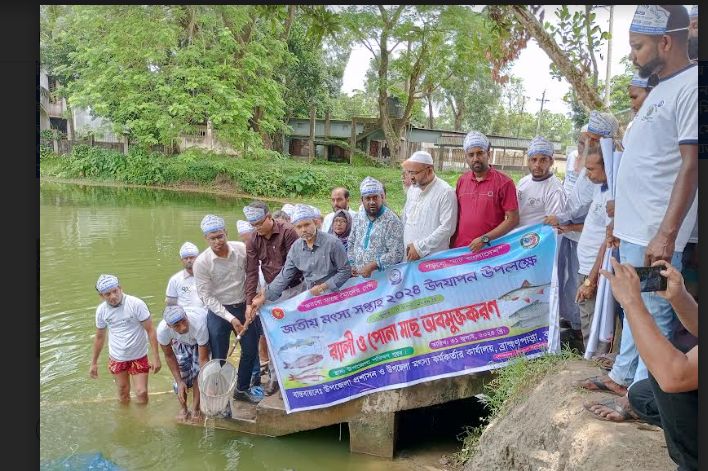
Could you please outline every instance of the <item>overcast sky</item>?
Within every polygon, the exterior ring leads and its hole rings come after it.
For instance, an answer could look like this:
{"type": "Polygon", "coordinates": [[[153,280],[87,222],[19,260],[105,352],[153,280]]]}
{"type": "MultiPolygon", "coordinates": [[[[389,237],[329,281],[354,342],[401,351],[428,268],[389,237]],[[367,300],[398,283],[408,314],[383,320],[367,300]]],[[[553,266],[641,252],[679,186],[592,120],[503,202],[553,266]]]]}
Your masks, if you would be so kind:
{"type": "MultiPolygon", "coordinates": [[[[521,78],[527,98],[525,109],[535,114],[540,108],[540,100],[545,88],[546,91],[544,109],[557,113],[570,113],[570,108],[561,98],[570,90],[567,81],[553,79],[550,74],[550,59],[532,38],[509,70],[512,75],[521,78]]],[[[612,35],[611,76],[621,74],[624,68],[620,63],[621,59],[630,53],[628,30],[637,5],[614,5],[612,35]]],[[[349,94],[354,90],[364,88],[365,75],[372,54],[362,46],[354,46],[344,74],[342,91],[349,94]]],[[[609,7],[598,7],[594,10],[597,15],[596,21],[603,31],[607,31],[609,27],[609,7]]],[[[605,80],[607,63],[607,42],[601,50],[602,58],[597,57],[600,79],[605,80]]],[[[557,6],[545,6],[546,13],[543,20],[553,22],[556,18],[554,12],[557,6]]],[[[570,5],[571,12],[584,9],[583,5],[570,5]]],[[[475,6],[474,10],[479,11],[484,6],[475,6]]],[[[689,12],[692,6],[688,5],[689,12]]]]}

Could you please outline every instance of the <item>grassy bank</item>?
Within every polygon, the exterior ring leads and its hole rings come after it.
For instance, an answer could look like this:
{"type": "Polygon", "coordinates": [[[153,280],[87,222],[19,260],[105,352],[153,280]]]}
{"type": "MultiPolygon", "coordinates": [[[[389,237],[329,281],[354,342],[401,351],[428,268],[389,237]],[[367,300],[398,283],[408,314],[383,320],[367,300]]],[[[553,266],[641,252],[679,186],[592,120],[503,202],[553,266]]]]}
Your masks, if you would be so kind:
{"type": "MultiPolygon", "coordinates": [[[[387,205],[400,214],[405,199],[398,169],[379,165],[360,154],[355,157],[352,165],[318,160],[308,163],[285,157],[273,152],[266,157],[256,158],[226,156],[192,149],[178,155],[170,156],[151,154],[133,148],[128,155],[96,147],[76,146],[70,155],[58,156],[44,149],[40,154],[40,176],[69,180],[81,179],[96,182],[197,189],[207,192],[225,192],[262,198],[280,202],[304,202],[318,207],[323,212],[330,212],[329,196],[333,186],[346,186],[352,193],[352,206],[357,208],[359,183],[368,175],[381,181],[385,186],[387,193],[387,205]]],[[[444,171],[437,174],[454,187],[462,172],[458,171],[444,171]]],[[[510,174],[517,182],[521,175],[510,174]]]]}
{"type": "Polygon", "coordinates": [[[581,358],[576,351],[564,346],[559,354],[551,355],[546,355],[532,359],[518,357],[509,362],[507,366],[494,371],[494,379],[485,385],[486,403],[489,413],[485,424],[467,430],[461,438],[462,448],[454,457],[454,461],[457,466],[461,466],[476,453],[479,439],[487,425],[495,418],[503,414],[511,407],[523,398],[523,393],[532,385],[537,384],[545,375],[558,370],[560,364],[572,360],[581,358]]]}

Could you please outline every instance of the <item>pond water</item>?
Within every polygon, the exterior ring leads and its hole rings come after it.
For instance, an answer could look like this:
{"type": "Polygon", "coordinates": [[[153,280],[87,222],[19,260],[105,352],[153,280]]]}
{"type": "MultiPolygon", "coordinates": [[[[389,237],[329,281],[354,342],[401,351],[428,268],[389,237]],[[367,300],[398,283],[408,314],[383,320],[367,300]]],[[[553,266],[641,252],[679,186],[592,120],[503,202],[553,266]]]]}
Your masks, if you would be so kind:
{"type": "Polygon", "coordinates": [[[97,452],[124,469],[285,470],[387,470],[434,469],[441,455],[460,448],[453,440],[431,441],[400,449],[394,461],[349,453],[347,424],[275,438],[270,438],[178,424],[174,420],[179,405],[171,392],[172,378],[164,361],[162,371],[149,378],[150,401],[147,407],[118,405],[112,377],[107,369],[107,343],[99,359],[99,378],[93,381],[88,375],[95,324],[95,310],[100,301],[93,286],[100,273],[112,273],[118,276],[126,293],[139,297],[147,303],[156,325],[161,318],[166,285],[170,276],[181,269],[178,253],[183,242],[189,240],[203,249],[207,246],[198,226],[202,217],[209,212],[226,218],[229,235],[237,235],[235,224],[246,201],[219,196],[146,189],[76,185],[42,182],[40,189],[40,457],[45,469],[62,469],[60,461],[71,456],[97,452]]]}

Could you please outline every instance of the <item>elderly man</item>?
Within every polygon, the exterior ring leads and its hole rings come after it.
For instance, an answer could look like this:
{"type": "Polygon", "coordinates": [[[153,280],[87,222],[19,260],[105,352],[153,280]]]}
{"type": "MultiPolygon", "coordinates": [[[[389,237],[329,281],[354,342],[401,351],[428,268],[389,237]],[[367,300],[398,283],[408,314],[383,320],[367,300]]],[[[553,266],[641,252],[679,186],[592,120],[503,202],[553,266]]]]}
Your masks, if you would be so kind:
{"type": "Polygon", "coordinates": [[[190,418],[199,419],[201,415],[200,410],[200,396],[197,378],[201,368],[209,359],[209,337],[206,324],[206,317],[198,316],[185,310],[179,305],[168,305],[163,312],[163,319],[157,327],[157,340],[161,347],[168,367],[174,379],[173,387],[177,396],[180,406],[180,412],[176,419],[181,420],[190,418]],[[191,387],[193,391],[192,411],[188,411],[187,400],[187,392],[191,387]]]}
{"type": "Polygon", "coordinates": [[[518,225],[519,219],[518,203],[515,185],[511,178],[489,165],[490,144],[486,136],[478,131],[470,131],[464,139],[463,146],[466,161],[471,170],[462,175],[457,181],[456,192],[458,203],[458,222],[455,235],[453,237],[452,247],[468,246],[474,253],[489,245],[492,241],[506,234],[518,225]]]}
{"type": "Polygon", "coordinates": [[[191,312],[206,319],[207,315],[207,308],[198,296],[196,288],[193,267],[194,262],[199,254],[199,250],[196,245],[190,242],[185,242],[181,247],[179,253],[183,269],[172,276],[168,282],[165,301],[165,305],[178,305],[191,312]]]}
{"type": "Polygon", "coordinates": [[[325,292],[338,290],[351,276],[351,268],[348,262],[343,246],[337,237],[321,231],[316,228],[315,220],[316,216],[311,207],[307,205],[296,205],[293,217],[294,226],[299,238],[290,248],[283,268],[269,285],[252,300],[251,306],[255,311],[266,301],[276,301],[291,283],[301,275],[304,279],[305,288],[309,290],[310,294],[317,296],[325,292]]]}
{"type": "MultiPolygon", "coordinates": [[[[689,20],[685,7],[678,5],[638,5],[630,29],[631,57],[641,76],[656,84],[640,109],[628,138],[618,171],[615,200],[614,237],[620,240],[620,262],[637,267],[651,265],[658,260],[668,261],[680,271],[682,253],[696,222],[698,116],[697,109],[697,67],[689,62],[686,51],[689,20]]],[[[647,378],[647,368],[639,356],[630,325],[624,316],[620,351],[608,376],[590,378],[583,388],[610,391],[623,396],[608,407],[626,411],[630,405],[625,392],[633,383],[647,378]]],[[[642,293],[643,301],[663,336],[670,338],[676,318],[673,310],[667,301],[650,293],[642,293]]]]}
{"type": "Polygon", "coordinates": [[[435,175],[432,156],[428,152],[419,151],[412,154],[410,158],[403,162],[404,171],[410,176],[411,186],[407,194],[407,198],[402,217],[402,222],[404,227],[403,234],[407,261],[414,261],[434,253],[449,249],[450,239],[455,230],[457,222],[457,201],[454,190],[449,184],[435,175]]]}
{"type": "Polygon", "coordinates": [[[527,150],[527,163],[530,173],[520,179],[517,188],[517,195],[519,207],[519,225],[523,226],[542,223],[546,215],[555,214],[563,208],[565,203],[565,193],[561,181],[550,171],[553,164],[553,143],[538,135],[531,141],[527,150]]]}
{"type": "Polygon", "coordinates": [[[241,401],[258,402],[264,397],[255,390],[249,389],[252,371],[257,355],[258,341],[261,331],[259,318],[248,317],[250,325],[244,332],[244,325],[247,321],[245,300],[246,250],[245,244],[239,241],[235,242],[228,241],[226,228],[223,218],[209,214],[202,219],[201,228],[209,247],[198,256],[193,266],[198,295],[208,308],[207,327],[209,334],[209,341],[212,358],[219,359],[226,359],[228,353],[229,341],[232,330],[242,335],[240,343],[242,353],[238,369],[238,378],[234,398],[241,401]]]}
{"type": "Polygon", "coordinates": [[[353,219],[356,215],[356,211],[352,210],[349,205],[350,193],[348,189],[344,187],[334,187],[331,192],[331,198],[332,212],[327,214],[324,218],[321,230],[324,232],[328,232],[332,224],[335,214],[340,210],[348,211],[353,219]]]}
{"type": "MultiPolygon", "coordinates": [[[[256,231],[246,244],[246,295],[247,313],[251,313],[253,308],[252,303],[256,295],[259,282],[259,272],[261,272],[264,279],[263,285],[273,282],[285,264],[288,252],[294,243],[298,240],[298,235],[292,225],[274,220],[266,203],[259,201],[254,201],[243,209],[245,216],[256,231]]],[[[265,395],[272,395],[278,388],[273,361],[269,361],[269,367],[270,377],[265,389],[265,395]]],[[[291,297],[301,292],[301,277],[295,275],[286,288],[287,297],[291,297]]]]}
{"type": "Polygon", "coordinates": [[[372,272],[377,269],[381,271],[402,261],[404,256],[403,226],[397,215],[383,204],[385,196],[383,185],[377,180],[368,176],[360,184],[360,191],[363,210],[354,218],[353,225],[348,241],[347,255],[352,266],[352,275],[357,276],[370,277],[372,272]]]}
{"type": "Polygon", "coordinates": [[[97,330],[94,338],[93,351],[89,374],[95,380],[98,376],[97,362],[105,341],[107,329],[109,333],[109,358],[108,369],[113,375],[120,403],[130,402],[131,375],[136,394],[136,402],[143,404],[148,403],[148,374],[150,370],[156,375],[161,367],[155,332],[147,305],[141,299],[124,293],[117,276],[104,274],[99,277],[95,287],[102,302],[96,309],[95,322],[97,330]],[[148,341],[152,350],[153,360],[152,365],[148,361],[148,341]]]}

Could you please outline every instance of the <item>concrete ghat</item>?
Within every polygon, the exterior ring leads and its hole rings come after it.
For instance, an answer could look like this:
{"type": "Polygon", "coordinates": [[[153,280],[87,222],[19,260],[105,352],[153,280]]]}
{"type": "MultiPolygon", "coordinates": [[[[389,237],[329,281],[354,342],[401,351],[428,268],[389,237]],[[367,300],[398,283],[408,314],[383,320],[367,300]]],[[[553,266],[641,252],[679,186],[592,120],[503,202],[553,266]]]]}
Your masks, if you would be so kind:
{"type": "Polygon", "coordinates": [[[373,393],[341,404],[321,409],[286,414],[280,393],[265,398],[257,406],[239,401],[231,401],[233,415],[232,419],[213,419],[215,428],[265,436],[275,437],[318,428],[340,423],[348,423],[350,434],[350,451],[392,459],[395,449],[397,416],[399,411],[431,406],[455,400],[469,398],[482,392],[483,384],[489,378],[490,372],[484,372],[467,375],[428,381],[404,388],[373,393]]]}

